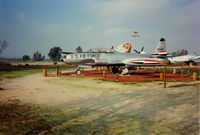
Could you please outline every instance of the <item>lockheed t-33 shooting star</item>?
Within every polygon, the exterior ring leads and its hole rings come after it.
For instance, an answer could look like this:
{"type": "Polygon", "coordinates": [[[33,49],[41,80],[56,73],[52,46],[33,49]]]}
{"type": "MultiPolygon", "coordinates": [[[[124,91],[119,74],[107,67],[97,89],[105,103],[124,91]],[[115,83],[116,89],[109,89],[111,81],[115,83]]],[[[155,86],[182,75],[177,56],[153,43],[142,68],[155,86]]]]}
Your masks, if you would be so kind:
{"type": "MultiPolygon", "coordinates": [[[[128,74],[130,70],[136,67],[143,66],[160,66],[163,61],[167,61],[163,58],[160,58],[157,56],[150,55],[137,53],[130,53],[131,45],[128,43],[121,45],[122,50],[124,49],[125,51],[117,51],[120,49],[101,49],[103,48],[90,49],[89,51],[80,53],[68,52],[63,52],[64,56],[62,57],[61,61],[67,64],[78,65],[78,67],[76,73],[80,75],[82,70],[80,70],[80,69],[87,66],[88,67],[103,66],[107,66],[107,67],[112,69],[112,73],[119,73],[128,74]]],[[[121,47],[116,47],[119,48],[121,47]]]]}

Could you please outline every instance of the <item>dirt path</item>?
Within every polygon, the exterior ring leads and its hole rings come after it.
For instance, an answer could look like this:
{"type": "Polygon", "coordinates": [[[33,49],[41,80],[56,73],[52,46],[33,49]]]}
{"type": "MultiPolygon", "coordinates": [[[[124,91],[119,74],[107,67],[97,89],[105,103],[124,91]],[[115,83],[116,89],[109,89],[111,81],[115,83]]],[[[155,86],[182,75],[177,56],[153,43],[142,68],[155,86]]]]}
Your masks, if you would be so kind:
{"type": "Polygon", "coordinates": [[[49,105],[57,105],[59,104],[73,102],[82,99],[87,99],[94,98],[98,97],[106,92],[107,94],[112,93],[115,88],[117,90],[124,87],[121,86],[108,81],[108,83],[96,80],[89,79],[75,78],[60,78],[50,77],[46,78],[42,77],[39,73],[34,75],[30,75],[23,77],[11,79],[6,79],[0,82],[1,87],[5,90],[1,90],[1,95],[0,100],[4,100],[5,101],[9,99],[19,99],[24,102],[29,102],[42,104],[49,105]],[[104,84],[103,86],[100,84],[104,84]]]}
{"type": "MultiPolygon", "coordinates": [[[[155,130],[160,127],[163,132],[168,133],[179,132],[186,128],[184,132],[188,133],[193,130],[197,133],[199,126],[199,98],[200,86],[199,82],[187,83],[176,83],[174,82],[168,83],[168,88],[164,89],[160,82],[142,83],[127,84],[90,79],[82,78],[58,78],[52,77],[45,78],[40,75],[42,74],[35,74],[17,78],[0,80],[0,85],[4,90],[0,90],[0,102],[8,102],[13,99],[18,99],[25,103],[30,103],[60,108],[64,111],[71,108],[90,110],[85,117],[83,116],[79,117],[79,121],[81,119],[88,121],[92,121],[98,117],[104,120],[105,124],[114,119],[118,120],[122,114],[124,118],[119,120],[126,122],[130,120],[124,121],[127,116],[135,116],[147,118],[150,121],[156,121],[155,130]],[[180,125],[174,129],[173,125],[177,125],[180,125]],[[173,130],[169,130],[168,128],[173,128],[173,130]]],[[[65,123],[54,127],[59,128],[68,124],[65,123]]]]}
{"type": "MultiPolygon", "coordinates": [[[[44,78],[39,74],[35,74],[13,79],[7,79],[0,82],[3,89],[6,90],[0,91],[1,95],[0,100],[6,101],[7,100],[18,99],[24,102],[40,104],[48,105],[52,106],[64,106],[68,105],[78,107],[82,107],[98,109],[105,109],[113,111],[122,113],[126,111],[133,110],[145,105],[147,111],[149,107],[156,106],[160,106],[160,102],[170,95],[172,96],[176,96],[176,94],[195,94],[199,88],[200,85],[180,87],[175,87],[164,89],[161,83],[143,83],[134,85],[127,85],[119,83],[111,82],[107,82],[99,80],[86,79],[80,78],[44,78]]],[[[168,83],[168,87],[175,85],[175,83],[168,83]]],[[[187,83],[181,84],[180,82],[180,86],[187,83]]]]}

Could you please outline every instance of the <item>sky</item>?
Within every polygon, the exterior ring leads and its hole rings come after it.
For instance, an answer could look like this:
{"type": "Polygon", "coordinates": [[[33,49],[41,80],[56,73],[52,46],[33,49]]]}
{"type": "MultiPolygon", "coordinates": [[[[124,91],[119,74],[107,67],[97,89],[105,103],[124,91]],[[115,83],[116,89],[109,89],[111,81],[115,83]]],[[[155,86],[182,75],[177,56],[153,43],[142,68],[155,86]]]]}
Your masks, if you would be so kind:
{"type": "Polygon", "coordinates": [[[0,0],[0,40],[7,40],[9,43],[8,47],[0,55],[0,57],[19,58],[26,54],[32,57],[34,52],[38,51],[47,56],[50,49],[55,46],[61,47],[63,51],[73,51],[76,47],[81,46],[85,52],[91,48],[106,48],[119,45],[126,42],[130,42],[134,49],[133,32],[137,31],[139,35],[137,49],[140,50],[144,45],[144,52],[153,52],[158,43],[159,39],[162,37],[166,39],[167,49],[170,53],[171,52],[183,49],[187,49],[191,53],[195,53],[200,54],[200,19],[199,15],[200,11],[200,0],[0,0]]]}

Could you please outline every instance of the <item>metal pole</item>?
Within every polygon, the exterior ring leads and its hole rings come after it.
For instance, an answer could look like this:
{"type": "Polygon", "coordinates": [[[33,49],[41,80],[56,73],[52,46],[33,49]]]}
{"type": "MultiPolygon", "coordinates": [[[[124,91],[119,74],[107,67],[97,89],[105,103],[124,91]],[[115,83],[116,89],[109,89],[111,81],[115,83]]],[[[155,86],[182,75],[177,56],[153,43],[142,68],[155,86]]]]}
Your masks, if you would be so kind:
{"type": "Polygon", "coordinates": [[[135,31],[132,36],[133,36],[134,40],[134,45],[135,49],[137,49],[138,39],[139,35],[137,34],[139,33],[135,31]]]}

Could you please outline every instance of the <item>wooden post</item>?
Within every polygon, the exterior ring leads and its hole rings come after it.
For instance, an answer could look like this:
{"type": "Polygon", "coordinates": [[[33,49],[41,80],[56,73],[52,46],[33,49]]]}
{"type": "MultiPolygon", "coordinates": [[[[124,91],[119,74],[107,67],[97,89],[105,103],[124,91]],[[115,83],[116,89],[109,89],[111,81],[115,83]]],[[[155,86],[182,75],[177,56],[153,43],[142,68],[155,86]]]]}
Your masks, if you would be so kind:
{"type": "Polygon", "coordinates": [[[176,68],[173,69],[173,74],[176,74],[176,68]]]}
{"type": "Polygon", "coordinates": [[[164,68],[164,88],[166,88],[166,67],[167,65],[165,63],[164,68]]]}
{"type": "Polygon", "coordinates": [[[118,82],[119,80],[119,72],[118,74],[117,72],[115,81],[118,82]]]}
{"type": "Polygon", "coordinates": [[[160,73],[160,80],[163,80],[163,73],[160,73]]]}
{"type": "Polygon", "coordinates": [[[45,78],[45,69],[43,69],[43,75],[45,78]]]}
{"type": "Polygon", "coordinates": [[[107,72],[103,71],[103,78],[106,78],[106,73],[107,72]]]}
{"type": "Polygon", "coordinates": [[[59,73],[60,69],[58,64],[56,67],[57,72],[57,76],[59,76],[59,73]]]}
{"type": "Polygon", "coordinates": [[[60,69],[59,74],[59,76],[62,76],[62,73],[60,69]]]}
{"type": "Polygon", "coordinates": [[[46,77],[47,77],[47,70],[45,69],[43,69],[43,76],[46,77]]]}
{"type": "Polygon", "coordinates": [[[100,67],[98,65],[98,71],[101,71],[100,67]]]}
{"type": "Polygon", "coordinates": [[[163,75],[164,81],[164,88],[166,88],[166,67],[169,62],[168,60],[164,60],[159,63],[163,65],[164,65],[164,77],[163,75]]]}
{"type": "Polygon", "coordinates": [[[197,73],[195,71],[193,74],[193,80],[196,81],[197,79],[197,73]]]}

